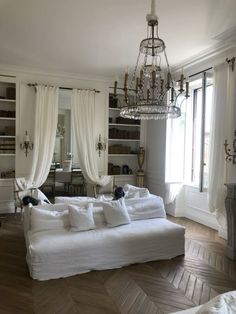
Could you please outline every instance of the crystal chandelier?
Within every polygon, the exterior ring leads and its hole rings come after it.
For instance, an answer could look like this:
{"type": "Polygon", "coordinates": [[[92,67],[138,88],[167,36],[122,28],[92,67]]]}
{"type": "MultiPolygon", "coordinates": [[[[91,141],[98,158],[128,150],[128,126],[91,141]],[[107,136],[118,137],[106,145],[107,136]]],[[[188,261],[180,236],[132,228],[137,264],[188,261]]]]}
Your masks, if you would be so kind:
{"type": "Polygon", "coordinates": [[[146,15],[147,25],[147,38],[143,39],[140,44],[139,55],[133,72],[130,77],[128,71],[125,73],[124,80],[124,86],[120,89],[116,80],[114,84],[114,97],[117,98],[117,90],[122,90],[124,93],[124,98],[120,105],[120,116],[132,119],[155,119],[176,118],[181,115],[181,104],[183,100],[189,97],[189,83],[182,73],[178,82],[174,82],[171,75],[170,68],[165,49],[165,44],[158,34],[158,18],[155,12],[155,0],[152,0],[151,5],[151,13],[146,15]],[[162,64],[162,59],[164,60],[164,64],[162,64]]]}

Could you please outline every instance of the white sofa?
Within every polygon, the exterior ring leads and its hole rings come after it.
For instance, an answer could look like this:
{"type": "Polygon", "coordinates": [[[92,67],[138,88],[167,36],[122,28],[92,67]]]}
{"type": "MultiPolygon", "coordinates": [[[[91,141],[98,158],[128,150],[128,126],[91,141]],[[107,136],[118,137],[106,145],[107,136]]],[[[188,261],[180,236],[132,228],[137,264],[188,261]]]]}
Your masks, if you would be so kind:
{"type": "MultiPolygon", "coordinates": [[[[24,220],[27,251],[27,261],[29,268],[31,277],[35,279],[42,280],[65,277],[87,272],[93,270],[100,270],[117,268],[134,263],[140,263],[149,261],[169,259],[184,254],[184,235],[185,231],[184,227],[173,223],[167,220],[162,200],[159,212],[159,218],[130,221],[132,223],[112,228],[107,227],[102,209],[94,199],[94,212],[93,212],[96,229],[82,232],[72,232],[67,228],[62,228],[59,230],[48,230],[36,232],[32,232],[30,225],[31,223],[31,207],[26,207],[24,220]]],[[[68,208],[68,204],[54,204],[49,205],[42,205],[36,207],[46,210],[52,210],[63,211],[68,208]]],[[[77,203],[87,202],[87,199],[77,199],[77,203]]],[[[72,203],[76,203],[75,198],[72,203]]]]}

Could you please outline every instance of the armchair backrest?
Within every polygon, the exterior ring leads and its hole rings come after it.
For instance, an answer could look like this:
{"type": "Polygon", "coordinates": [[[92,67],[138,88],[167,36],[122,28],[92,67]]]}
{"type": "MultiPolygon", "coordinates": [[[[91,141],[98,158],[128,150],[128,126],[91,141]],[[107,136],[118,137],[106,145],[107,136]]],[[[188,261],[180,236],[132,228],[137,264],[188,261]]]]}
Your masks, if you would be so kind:
{"type": "Polygon", "coordinates": [[[105,194],[103,195],[109,194],[113,194],[114,192],[115,187],[114,182],[114,177],[112,176],[107,176],[110,177],[109,183],[108,184],[104,186],[100,186],[98,185],[94,186],[94,191],[95,197],[98,197],[98,195],[105,194]]]}

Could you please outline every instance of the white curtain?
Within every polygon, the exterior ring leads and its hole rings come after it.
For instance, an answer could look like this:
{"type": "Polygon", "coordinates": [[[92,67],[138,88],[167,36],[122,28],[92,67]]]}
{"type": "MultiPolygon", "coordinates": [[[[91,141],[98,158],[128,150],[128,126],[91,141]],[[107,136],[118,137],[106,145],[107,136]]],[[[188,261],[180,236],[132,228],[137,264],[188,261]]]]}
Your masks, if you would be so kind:
{"type": "Polygon", "coordinates": [[[58,87],[53,87],[37,85],[36,88],[36,101],[35,122],[34,139],[33,160],[30,174],[27,179],[28,183],[26,184],[30,187],[32,186],[38,188],[46,181],[50,168],[52,161],[54,149],[56,134],[58,114],[58,87]]]}
{"type": "Polygon", "coordinates": [[[184,151],[185,151],[184,147],[185,143],[184,144],[185,136],[185,111],[183,108],[181,117],[176,119],[167,119],[166,138],[166,160],[165,183],[165,204],[170,204],[174,202],[177,196],[180,192],[182,188],[183,184],[184,172],[184,151]]]}
{"type": "Polygon", "coordinates": [[[75,143],[76,145],[75,150],[77,151],[81,169],[87,182],[91,184],[98,184],[102,186],[108,184],[110,180],[110,176],[105,176],[99,177],[98,173],[97,156],[95,138],[95,91],[73,89],[71,113],[72,117],[72,132],[74,133],[75,143]]]}
{"type": "Polygon", "coordinates": [[[211,212],[216,212],[216,216],[219,224],[223,232],[226,230],[227,225],[224,200],[225,201],[226,192],[225,183],[236,182],[236,171],[232,164],[226,163],[225,159],[224,142],[227,139],[231,146],[236,123],[235,96],[235,74],[228,65],[227,63],[218,65],[214,69],[214,92],[213,107],[211,123],[209,163],[208,194],[208,198],[209,208],[211,212]]]}

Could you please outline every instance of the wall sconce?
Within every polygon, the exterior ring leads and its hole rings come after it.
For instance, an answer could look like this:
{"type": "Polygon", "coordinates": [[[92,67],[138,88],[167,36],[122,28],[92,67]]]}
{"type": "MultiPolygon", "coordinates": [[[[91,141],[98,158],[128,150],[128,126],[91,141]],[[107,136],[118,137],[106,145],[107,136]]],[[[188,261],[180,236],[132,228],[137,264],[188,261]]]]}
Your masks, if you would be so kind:
{"type": "MultiPolygon", "coordinates": [[[[230,161],[231,162],[232,160],[232,164],[236,164],[236,137],[233,141],[233,145],[232,143],[233,148],[233,152],[234,154],[231,153],[231,149],[229,148],[228,147],[229,144],[228,143],[226,139],[224,145],[225,147],[226,161],[230,161]]],[[[236,136],[236,130],[235,132],[235,138],[236,136]]]]}
{"type": "Polygon", "coordinates": [[[105,151],[106,149],[106,143],[101,141],[101,134],[99,134],[99,138],[98,142],[96,146],[96,151],[97,149],[99,153],[99,157],[101,157],[101,151],[105,151]]]}
{"type": "Polygon", "coordinates": [[[24,142],[22,143],[20,143],[20,147],[23,151],[24,150],[26,158],[28,154],[28,151],[33,149],[33,145],[34,146],[32,141],[30,141],[30,139],[29,135],[27,131],[25,131],[24,140],[24,142]]]}

